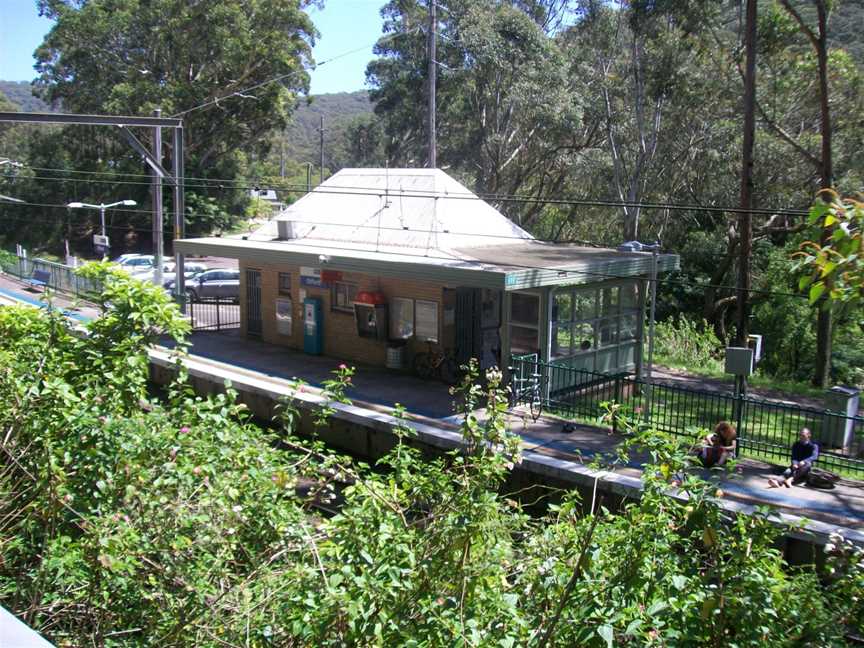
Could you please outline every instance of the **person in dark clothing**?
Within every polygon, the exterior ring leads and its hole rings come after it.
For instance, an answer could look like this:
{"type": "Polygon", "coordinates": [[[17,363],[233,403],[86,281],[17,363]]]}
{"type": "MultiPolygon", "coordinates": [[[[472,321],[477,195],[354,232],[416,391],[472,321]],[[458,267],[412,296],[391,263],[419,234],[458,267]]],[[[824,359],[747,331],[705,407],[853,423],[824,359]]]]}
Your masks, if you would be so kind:
{"type": "Polygon", "coordinates": [[[789,488],[793,484],[798,484],[806,480],[814,462],[819,458],[819,445],[812,440],[811,431],[805,427],[800,431],[799,440],[794,443],[791,450],[791,466],[784,471],[782,481],[768,479],[769,487],[774,488],[782,486],[789,488]]]}

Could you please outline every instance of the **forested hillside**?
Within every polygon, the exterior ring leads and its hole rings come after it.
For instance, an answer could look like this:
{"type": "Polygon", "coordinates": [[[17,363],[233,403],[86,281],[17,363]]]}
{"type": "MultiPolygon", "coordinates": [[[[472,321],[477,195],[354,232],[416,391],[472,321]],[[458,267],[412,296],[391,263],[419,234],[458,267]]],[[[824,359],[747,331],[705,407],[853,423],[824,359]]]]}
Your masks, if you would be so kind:
{"type": "Polygon", "coordinates": [[[347,129],[355,118],[370,114],[373,110],[367,91],[358,91],[351,93],[340,93],[316,95],[301,100],[290,123],[284,131],[284,137],[278,139],[278,144],[274,146],[274,152],[284,139],[284,148],[286,159],[299,164],[312,163],[317,166],[320,159],[320,138],[319,132],[322,116],[324,120],[325,166],[335,169],[344,165],[347,129]]]}
{"type": "Polygon", "coordinates": [[[0,92],[4,95],[23,112],[51,112],[51,106],[32,94],[32,87],[30,83],[25,81],[0,81],[0,92]]]}

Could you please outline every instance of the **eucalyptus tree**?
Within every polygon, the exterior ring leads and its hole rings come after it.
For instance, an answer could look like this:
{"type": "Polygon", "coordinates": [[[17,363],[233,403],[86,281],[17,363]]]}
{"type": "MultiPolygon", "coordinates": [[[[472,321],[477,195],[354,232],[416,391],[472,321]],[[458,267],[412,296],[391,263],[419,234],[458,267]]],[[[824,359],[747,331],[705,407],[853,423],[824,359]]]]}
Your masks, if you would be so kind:
{"type": "MultiPolygon", "coordinates": [[[[312,46],[317,33],[306,11],[316,0],[212,0],[204,3],[179,0],[38,0],[39,12],[55,23],[35,52],[37,77],[33,88],[44,100],[61,105],[65,112],[148,115],[159,106],[164,116],[179,115],[184,119],[187,176],[232,179],[243,173],[249,154],[265,153],[270,144],[269,132],[284,128],[299,95],[308,91],[312,46]]],[[[146,173],[146,169],[124,141],[107,132],[74,127],[64,131],[64,139],[78,170],[146,173]]],[[[241,207],[246,193],[224,188],[213,192],[225,206],[241,207]]],[[[126,188],[138,191],[138,203],[147,204],[147,183],[126,188]]],[[[111,184],[89,185],[88,196],[112,191],[111,184]]]]}
{"type": "MultiPolygon", "coordinates": [[[[564,2],[503,2],[454,0],[442,11],[440,24],[438,100],[439,166],[455,172],[496,203],[495,194],[521,194],[530,199],[524,202],[499,202],[497,206],[527,226],[537,221],[543,210],[543,199],[559,194],[566,182],[578,153],[599,143],[599,125],[586,119],[581,100],[584,90],[581,78],[571,76],[559,42],[550,32],[559,28],[566,15],[564,2]]],[[[376,49],[379,58],[369,64],[367,71],[376,113],[383,123],[387,159],[390,164],[415,164],[423,159],[426,87],[425,6],[413,0],[393,0],[382,9],[385,37],[376,49]]]]}

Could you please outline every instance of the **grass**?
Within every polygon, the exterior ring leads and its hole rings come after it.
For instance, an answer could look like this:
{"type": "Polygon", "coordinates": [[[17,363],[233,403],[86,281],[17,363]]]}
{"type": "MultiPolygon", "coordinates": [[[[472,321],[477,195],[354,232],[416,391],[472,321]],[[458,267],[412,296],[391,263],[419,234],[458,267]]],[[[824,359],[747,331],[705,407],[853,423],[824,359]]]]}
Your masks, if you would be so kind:
{"type": "MultiPolygon", "coordinates": [[[[748,387],[777,392],[780,397],[789,396],[789,397],[802,396],[810,398],[822,398],[825,393],[824,389],[814,387],[806,382],[802,382],[783,380],[763,373],[758,370],[748,378],[748,387]]],[[[724,367],[722,361],[716,360],[709,364],[703,364],[695,367],[691,364],[678,361],[673,357],[655,354],[655,366],[668,368],[683,372],[695,378],[706,378],[722,381],[732,387],[734,380],[732,376],[724,371],[724,367]]]]}
{"type": "MultiPolygon", "coordinates": [[[[741,455],[776,465],[783,465],[787,463],[791,446],[795,441],[801,428],[806,426],[812,430],[815,438],[825,444],[830,437],[836,435],[829,426],[836,424],[820,414],[796,407],[760,403],[747,405],[740,422],[741,455]]],[[[651,421],[658,430],[699,439],[700,430],[709,430],[721,420],[738,421],[735,410],[735,399],[721,394],[706,394],[685,390],[655,386],[650,402],[651,421]]],[[[598,392],[576,395],[554,402],[548,411],[561,417],[591,425],[597,425],[597,417],[601,414],[600,403],[610,395],[598,392]]],[[[829,455],[823,452],[822,467],[856,479],[864,479],[864,462],[835,454],[829,455]]],[[[644,412],[648,402],[646,394],[635,392],[622,398],[622,404],[636,412],[644,412]]]]}

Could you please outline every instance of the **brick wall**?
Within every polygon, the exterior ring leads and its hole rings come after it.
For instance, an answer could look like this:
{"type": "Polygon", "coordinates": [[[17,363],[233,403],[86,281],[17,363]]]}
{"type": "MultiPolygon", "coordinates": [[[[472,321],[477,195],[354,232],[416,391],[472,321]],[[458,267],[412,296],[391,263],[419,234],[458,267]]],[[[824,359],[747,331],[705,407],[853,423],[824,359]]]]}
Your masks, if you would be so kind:
{"type": "MultiPolygon", "coordinates": [[[[305,291],[305,297],[316,297],[321,299],[324,325],[324,355],[340,360],[383,366],[386,360],[387,341],[358,336],[353,312],[334,311],[331,306],[331,288],[327,286],[320,288],[300,285],[300,267],[295,265],[263,265],[241,260],[241,328],[243,335],[247,333],[245,303],[245,269],[250,268],[260,269],[262,275],[262,308],[263,330],[262,339],[267,342],[303,350],[302,308],[301,291],[305,291]],[[276,300],[287,296],[279,293],[278,276],[280,272],[291,274],[290,296],[292,303],[293,329],[291,335],[284,335],[277,330],[276,311],[276,300]]],[[[442,285],[423,281],[388,278],[345,272],[341,274],[343,282],[356,285],[358,291],[375,291],[383,293],[389,300],[396,297],[433,301],[438,304],[438,320],[439,340],[442,335],[443,316],[442,285]]],[[[428,350],[428,344],[411,338],[406,348],[406,366],[410,366],[414,352],[428,350]]]]}

